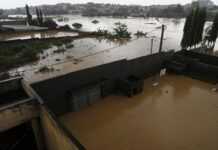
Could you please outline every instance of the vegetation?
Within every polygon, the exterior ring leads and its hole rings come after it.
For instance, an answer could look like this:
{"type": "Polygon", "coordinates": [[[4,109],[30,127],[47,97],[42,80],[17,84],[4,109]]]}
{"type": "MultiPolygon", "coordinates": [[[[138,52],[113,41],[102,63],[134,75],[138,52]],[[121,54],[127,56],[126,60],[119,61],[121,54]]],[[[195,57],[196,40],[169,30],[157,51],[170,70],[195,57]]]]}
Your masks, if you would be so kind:
{"type": "Polygon", "coordinates": [[[92,23],[94,24],[98,24],[100,22],[97,20],[93,20],[92,23]]]}
{"type": "Polygon", "coordinates": [[[49,68],[48,66],[44,66],[40,68],[39,69],[36,73],[44,73],[53,72],[54,70],[54,68],[49,68]]]}
{"type": "Polygon", "coordinates": [[[125,24],[123,24],[119,22],[117,22],[116,24],[115,22],[114,35],[112,35],[116,38],[131,38],[131,33],[129,32],[128,31],[127,25],[125,24]]]}
{"type": "Polygon", "coordinates": [[[115,23],[114,31],[112,32],[110,32],[106,30],[98,29],[98,31],[94,33],[93,34],[97,36],[103,36],[108,39],[130,39],[131,37],[131,33],[129,32],[128,31],[127,25],[119,22],[115,23]]]}
{"type": "Polygon", "coordinates": [[[143,37],[144,35],[144,37],[147,36],[147,33],[145,33],[142,31],[137,31],[135,34],[135,36],[139,37],[143,37]]]}
{"type": "Polygon", "coordinates": [[[83,25],[79,23],[76,23],[72,24],[73,27],[77,29],[83,28],[82,27],[83,25]]]}
{"type": "Polygon", "coordinates": [[[26,8],[27,22],[30,26],[32,23],[32,15],[30,13],[29,6],[27,5],[24,7],[26,8]]]}
{"type": "Polygon", "coordinates": [[[206,21],[207,13],[205,8],[198,7],[200,6],[198,5],[194,6],[193,6],[192,10],[188,16],[187,16],[183,32],[183,37],[181,43],[181,47],[184,49],[190,48],[194,46],[195,47],[199,45],[202,41],[203,37],[204,27],[206,21]]]}
{"type": "Polygon", "coordinates": [[[11,68],[15,67],[31,62],[35,61],[39,59],[38,54],[54,45],[57,46],[58,46],[70,43],[72,42],[72,39],[68,38],[62,38],[60,39],[49,39],[45,41],[46,40],[37,40],[23,41],[19,41],[11,43],[1,43],[0,46],[0,72],[5,71],[11,68]]]}
{"type": "Polygon", "coordinates": [[[55,29],[58,25],[51,19],[46,19],[43,17],[43,13],[41,9],[37,8],[36,9],[36,14],[37,18],[35,19],[33,19],[29,9],[29,7],[30,6],[26,5],[26,9],[27,21],[29,25],[41,26],[42,27],[47,27],[51,29],[55,29]]]}
{"type": "Polygon", "coordinates": [[[207,42],[207,46],[212,48],[213,50],[215,46],[215,45],[218,35],[218,13],[217,13],[214,19],[211,29],[209,30],[208,34],[205,38],[206,42],[207,42]]]}
{"type": "MultiPolygon", "coordinates": [[[[149,6],[131,5],[110,4],[98,3],[75,4],[66,3],[61,3],[53,5],[48,5],[38,6],[44,9],[46,14],[49,15],[73,14],[81,14],[85,16],[105,16],[124,17],[128,16],[135,17],[160,17],[175,18],[186,17],[189,12],[190,12],[191,8],[191,3],[184,5],[174,5],[176,4],[168,5],[153,5],[149,6]]],[[[217,11],[218,7],[210,0],[202,0],[198,2],[200,2],[200,6],[205,6],[209,4],[208,11],[208,19],[212,18],[217,11]]],[[[13,9],[7,10],[8,14],[25,14],[25,9],[23,8],[15,8],[17,9],[13,9]]],[[[33,7],[30,7],[30,12],[31,12],[35,11],[33,7]]]]}
{"type": "Polygon", "coordinates": [[[37,19],[39,25],[43,25],[44,19],[43,15],[42,10],[36,7],[36,11],[37,19]]]}

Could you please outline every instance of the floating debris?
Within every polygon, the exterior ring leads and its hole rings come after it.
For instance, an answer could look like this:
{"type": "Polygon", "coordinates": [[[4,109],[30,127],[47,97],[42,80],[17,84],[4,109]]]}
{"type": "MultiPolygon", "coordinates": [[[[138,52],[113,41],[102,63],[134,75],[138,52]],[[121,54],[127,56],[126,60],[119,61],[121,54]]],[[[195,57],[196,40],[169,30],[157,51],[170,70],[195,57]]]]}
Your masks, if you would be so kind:
{"type": "Polygon", "coordinates": [[[98,24],[100,22],[97,20],[93,20],[92,23],[94,24],[98,24]]]}
{"type": "Polygon", "coordinates": [[[218,89],[216,88],[212,88],[212,92],[218,92],[218,89]]]}
{"type": "Polygon", "coordinates": [[[67,50],[65,49],[58,49],[54,51],[55,54],[62,53],[63,53],[67,50]]]}
{"type": "Polygon", "coordinates": [[[137,31],[135,34],[135,36],[139,37],[146,36],[147,36],[147,35],[146,31],[145,33],[142,31],[137,31]]]}
{"type": "Polygon", "coordinates": [[[83,28],[82,27],[83,25],[79,23],[76,23],[72,24],[73,27],[77,29],[83,28]]]}
{"type": "Polygon", "coordinates": [[[152,86],[154,87],[157,87],[159,84],[157,81],[155,84],[154,82],[152,86]]]}
{"type": "Polygon", "coordinates": [[[160,77],[165,76],[167,71],[166,69],[162,69],[160,72],[160,77]]]}
{"type": "Polygon", "coordinates": [[[149,22],[147,23],[144,24],[156,25],[158,23],[149,22]]]}
{"type": "Polygon", "coordinates": [[[53,72],[54,70],[54,68],[49,68],[48,66],[44,66],[42,67],[37,71],[35,72],[38,73],[44,73],[53,72]]]}
{"type": "Polygon", "coordinates": [[[214,92],[218,92],[218,85],[217,83],[214,88],[212,88],[213,93],[214,92]]]}
{"type": "Polygon", "coordinates": [[[75,57],[73,56],[67,55],[66,58],[67,59],[71,59],[75,57]]]}
{"type": "Polygon", "coordinates": [[[61,59],[57,58],[56,60],[57,62],[61,61],[61,59]]]}
{"type": "Polygon", "coordinates": [[[70,44],[66,45],[66,47],[67,49],[74,48],[74,45],[73,44],[70,44]]]}

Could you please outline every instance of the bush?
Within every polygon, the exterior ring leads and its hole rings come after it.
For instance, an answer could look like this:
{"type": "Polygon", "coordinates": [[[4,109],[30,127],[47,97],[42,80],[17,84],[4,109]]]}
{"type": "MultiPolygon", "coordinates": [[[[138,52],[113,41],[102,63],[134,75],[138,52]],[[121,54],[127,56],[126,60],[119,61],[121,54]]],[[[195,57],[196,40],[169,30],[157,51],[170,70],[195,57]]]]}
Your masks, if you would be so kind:
{"type": "Polygon", "coordinates": [[[52,29],[56,29],[58,25],[57,26],[56,22],[51,19],[48,19],[43,22],[42,27],[47,27],[52,29]]]}
{"type": "Polygon", "coordinates": [[[115,22],[114,35],[115,37],[120,38],[131,38],[131,33],[129,32],[128,31],[127,25],[125,24],[123,24],[119,22],[117,22],[116,24],[115,22]]]}
{"type": "Polygon", "coordinates": [[[97,20],[93,20],[92,23],[94,24],[98,24],[100,22],[97,20]]]}
{"type": "Polygon", "coordinates": [[[135,34],[135,36],[140,37],[147,36],[147,33],[145,33],[142,31],[137,31],[135,34]]]}
{"type": "Polygon", "coordinates": [[[77,29],[83,28],[82,27],[83,25],[79,23],[76,23],[72,24],[73,27],[77,29]]]}

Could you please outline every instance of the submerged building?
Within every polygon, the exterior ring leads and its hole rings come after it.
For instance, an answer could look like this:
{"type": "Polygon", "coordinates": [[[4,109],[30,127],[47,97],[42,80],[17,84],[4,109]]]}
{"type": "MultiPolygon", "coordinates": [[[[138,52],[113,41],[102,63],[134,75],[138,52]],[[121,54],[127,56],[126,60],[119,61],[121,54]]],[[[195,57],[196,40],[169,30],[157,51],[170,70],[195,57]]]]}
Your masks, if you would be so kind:
{"type": "Polygon", "coordinates": [[[21,78],[0,81],[0,142],[1,140],[0,149],[17,149],[15,148],[46,150],[63,150],[106,149],[110,150],[133,149],[155,149],[165,150],[176,149],[217,150],[218,146],[217,142],[218,136],[218,121],[217,117],[218,111],[218,93],[216,93],[216,85],[218,81],[218,61],[217,57],[200,54],[188,51],[181,51],[176,53],[172,52],[167,52],[145,56],[129,60],[124,59],[72,72],[47,79],[38,82],[30,83],[21,78]],[[166,70],[168,75],[164,75],[166,70]]]}

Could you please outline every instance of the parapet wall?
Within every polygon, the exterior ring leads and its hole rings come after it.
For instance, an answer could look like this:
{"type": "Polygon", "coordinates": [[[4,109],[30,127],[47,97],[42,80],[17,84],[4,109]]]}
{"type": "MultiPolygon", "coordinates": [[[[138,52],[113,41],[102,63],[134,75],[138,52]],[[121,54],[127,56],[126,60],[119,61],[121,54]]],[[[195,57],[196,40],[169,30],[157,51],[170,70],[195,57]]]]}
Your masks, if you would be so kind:
{"type": "Polygon", "coordinates": [[[12,79],[8,80],[0,81],[0,94],[7,93],[7,92],[16,90],[20,88],[21,88],[21,78],[15,78],[17,79],[12,79]]]}
{"type": "Polygon", "coordinates": [[[82,145],[79,146],[75,144],[70,136],[67,136],[66,132],[61,128],[60,127],[57,122],[53,117],[46,107],[42,106],[40,106],[40,120],[44,135],[44,136],[46,147],[47,150],[82,150],[86,149],[82,147],[82,145]]]}
{"type": "Polygon", "coordinates": [[[163,66],[164,68],[163,63],[172,56],[173,52],[168,52],[166,53],[156,54],[134,59],[135,60],[122,60],[108,64],[100,66],[75,72],[59,77],[53,78],[48,80],[33,84],[32,86],[36,92],[40,95],[51,110],[56,114],[63,114],[69,111],[69,103],[66,98],[67,92],[76,89],[91,85],[97,84],[103,80],[107,80],[110,84],[108,88],[112,90],[114,81],[115,83],[117,79],[122,79],[126,78],[130,76],[136,76],[140,78],[145,78],[153,75],[158,73],[163,66]]]}

